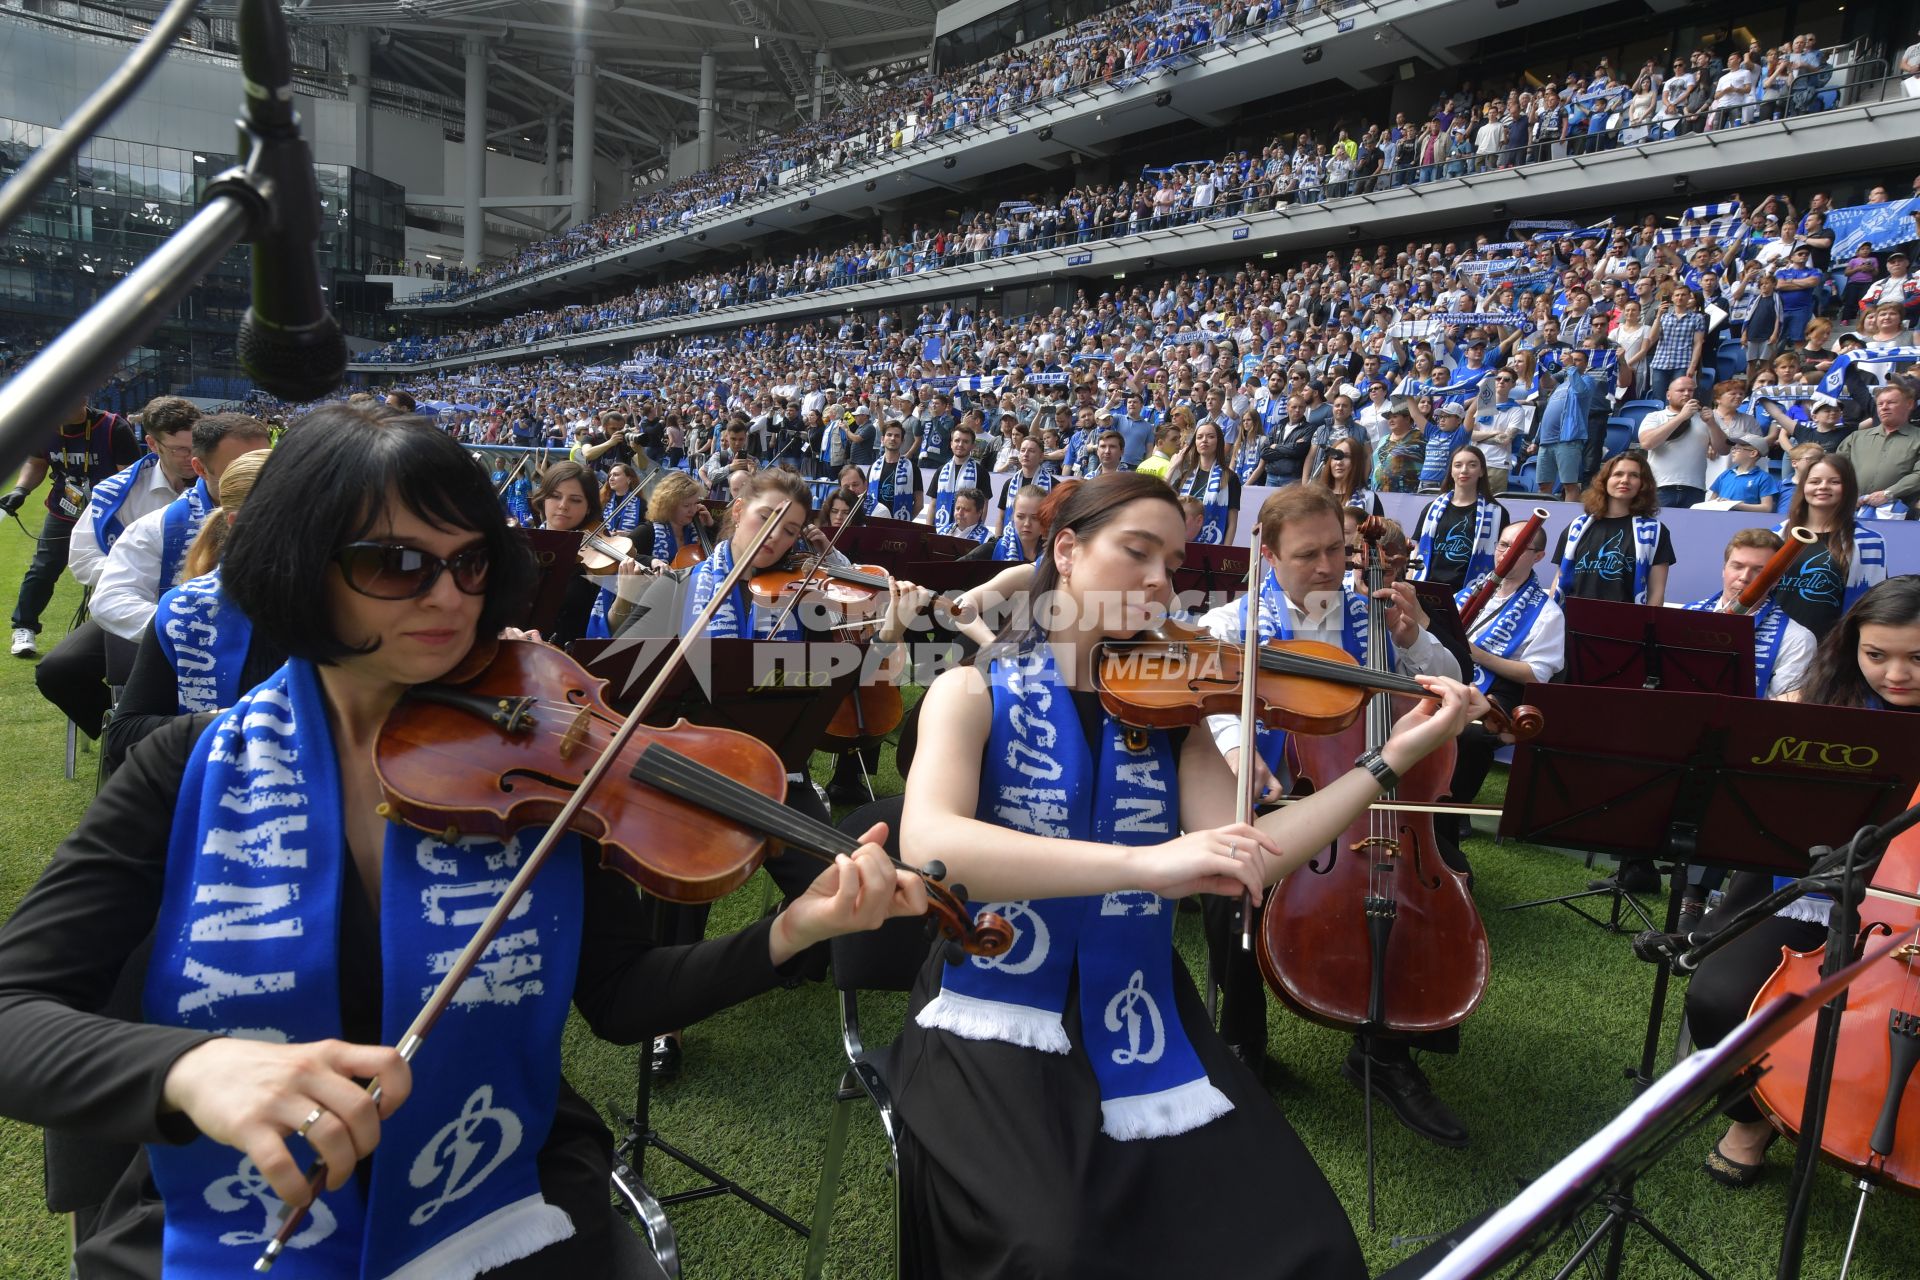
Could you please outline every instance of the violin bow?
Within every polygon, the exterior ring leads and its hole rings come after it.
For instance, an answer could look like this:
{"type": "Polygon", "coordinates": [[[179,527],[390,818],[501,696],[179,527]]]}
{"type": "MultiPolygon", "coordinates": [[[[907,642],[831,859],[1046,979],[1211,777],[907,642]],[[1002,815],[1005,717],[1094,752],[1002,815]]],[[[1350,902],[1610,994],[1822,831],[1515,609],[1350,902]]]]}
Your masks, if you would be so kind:
{"type": "MultiPolygon", "coordinates": [[[[1252,824],[1254,791],[1257,784],[1255,720],[1261,602],[1259,588],[1262,560],[1260,555],[1261,535],[1260,526],[1253,528],[1246,600],[1246,622],[1243,638],[1241,703],[1240,713],[1241,751],[1236,789],[1236,823],[1252,824]]],[[[1254,951],[1253,924],[1255,907],[1252,891],[1243,892],[1240,908],[1241,946],[1244,952],[1254,951]]]]}
{"type": "MultiPolygon", "coordinates": [[[[410,1062],[534,879],[588,797],[595,790],[694,645],[704,639],[708,623],[743,578],[747,567],[793,504],[789,498],[761,528],[707,604],[684,630],[674,650],[549,826],[395,1047],[403,1060],[410,1062]]],[[[278,1229],[254,1264],[254,1272],[268,1272],[298,1228],[325,1182],[327,1165],[317,1158],[307,1171],[308,1197],[304,1202],[289,1202],[282,1207],[278,1229]]],[[[383,1093],[377,1077],[366,1084],[365,1091],[377,1105],[383,1093]]]]}

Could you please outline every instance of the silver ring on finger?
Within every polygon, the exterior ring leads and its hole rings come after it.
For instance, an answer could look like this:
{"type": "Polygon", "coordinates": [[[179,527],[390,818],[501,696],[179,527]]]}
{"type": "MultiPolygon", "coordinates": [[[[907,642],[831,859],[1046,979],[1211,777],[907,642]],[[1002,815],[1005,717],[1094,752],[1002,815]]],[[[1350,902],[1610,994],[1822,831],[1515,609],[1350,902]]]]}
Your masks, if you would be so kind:
{"type": "Polygon", "coordinates": [[[310,1129],[326,1113],[323,1107],[315,1106],[301,1123],[295,1131],[297,1135],[303,1138],[307,1136],[310,1129]]]}

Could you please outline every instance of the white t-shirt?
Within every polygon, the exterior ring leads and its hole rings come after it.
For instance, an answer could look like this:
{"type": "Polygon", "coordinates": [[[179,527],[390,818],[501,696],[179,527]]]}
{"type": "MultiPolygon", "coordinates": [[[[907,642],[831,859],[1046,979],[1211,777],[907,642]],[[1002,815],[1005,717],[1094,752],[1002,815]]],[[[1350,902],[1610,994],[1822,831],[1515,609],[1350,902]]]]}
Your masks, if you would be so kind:
{"type": "MultiPolygon", "coordinates": [[[[1707,448],[1709,443],[1709,429],[1697,412],[1679,434],[1648,450],[1648,460],[1653,470],[1656,487],[1685,486],[1702,489],[1706,487],[1707,448]]],[[[1677,415],[1677,411],[1663,408],[1647,415],[1640,425],[1643,440],[1646,432],[1664,426],[1677,415]]]]}

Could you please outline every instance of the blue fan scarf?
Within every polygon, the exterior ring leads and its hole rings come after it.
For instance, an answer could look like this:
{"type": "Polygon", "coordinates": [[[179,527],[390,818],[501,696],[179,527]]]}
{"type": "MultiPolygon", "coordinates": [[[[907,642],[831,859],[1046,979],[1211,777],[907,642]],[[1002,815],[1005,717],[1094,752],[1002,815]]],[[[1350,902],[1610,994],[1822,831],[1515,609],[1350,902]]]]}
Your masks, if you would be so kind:
{"type": "MultiPolygon", "coordinates": [[[[1754,621],[1756,697],[1765,699],[1776,666],[1788,619],[1783,609],[1769,596],[1760,609],[1751,615],[1754,621]]],[[[1712,612],[1719,608],[1721,593],[1716,593],[1684,606],[1686,610],[1712,612]]]]}
{"type": "Polygon", "coordinates": [[[89,503],[96,543],[101,554],[107,554],[125,527],[118,514],[128,497],[141,485],[147,482],[147,472],[159,462],[158,455],[148,452],[131,466],[101,481],[92,488],[89,503]]]}
{"type": "MultiPolygon", "coordinates": [[[[776,615],[756,618],[755,607],[745,584],[736,584],[730,595],[713,616],[705,633],[712,639],[757,639],[800,640],[804,636],[795,611],[787,612],[787,618],[777,634],[762,635],[760,631],[771,625],[776,615]]],[[[681,628],[683,634],[716,593],[733,568],[733,551],[730,539],[716,541],[711,555],[692,569],[685,595],[681,628]]]]}
{"type": "Polygon", "coordinates": [[[252,622],[224,595],[218,568],[166,591],[157,604],[154,627],[158,642],[175,673],[179,714],[219,710],[233,705],[241,692],[240,683],[251,636],[252,622]]]}
{"type": "MultiPolygon", "coordinates": [[[[1209,1081],[1179,1020],[1174,992],[1172,938],[1176,903],[1148,891],[1119,891],[1101,895],[999,903],[969,903],[969,911],[997,911],[1017,930],[1013,949],[1001,957],[974,957],[944,970],[941,992],[917,1015],[919,1024],[970,1039],[995,1040],[1046,1052],[1067,1053],[1072,1048],[1063,1023],[1070,977],[1078,970],[1083,1048],[1100,1089],[1103,1133],[1122,1141],[1168,1136],[1198,1127],[1232,1109],[1232,1103],[1209,1081]]],[[[983,761],[977,817],[984,822],[1052,838],[1137,846],[1161,843],[1178,834],[1178,783],[1171,749],[1163,731],[1149,733],[1145,750],[1129,750],[1127,729],[1103,715],[1099,759],[1094,761],[1071,692],[1060,680],[1050,645],[1043,644],[992,665],[993,724],[983,761]]]]}
{"type": "Polygon", "coordinates": [[[950,460],[943,464],[938,473],[933,516],[933,527],[937,533],[950,534],[954,532],[954,507],[959,491],[976,488],[978,480],[978,462],[971,457],[963,461],[950,460]]]}
{"type": "Polygon", "coordinates": [[[874,502],[880,515],[901,520],[912,520],[916,514],[913,501],[915,468],[912,460],[903,456],[893,466],[889,473],[884,456],[870,464],[867,475],[869,488],[867,496],[874,502]]]}
{"type": "MultiPolygon", "coordinates": [[[[1499,658],[1510,658],[1522,649],[1530,638],[1541,613],[1550,602],[1550,594],[1531,577],[1521,588],[1510,595],[1475,644],[1499,658]]],[[[1475,688],[1484,693],[1490,690],[1495,680],[1493,672],[1475,664],[1472,681],[1475,688]]],[[[1455,595],[1456,606],[1463,606],[1491,573],[1481,573],[1455,595]]]]}
{"type": "Polygon", "coordinates": [[[1203,505],[1202,525],[1196,541],[1208,544],[1221,544],[1225,539],[1230,513],[1225,475],[1228,468],[1217,462],[1205,474],[1203,484],[1201,474],[1196,472],[1187,486],[1187,496],[1199,497],[1203,505]]]}
{"type": "MultiPolygon", "coordinates": [[[[1291,609],[1273,570],[1268,567],[1261,582],[1259,638],[1263,642],[1273,639],[1289,640],[1295,638],[1291,609]]],[[[1342,593],[1340,645],[1357,663],[1366,664],[1370,637],[1370,620],[1366,595],[1358,591],[1346,590],[1342,593]]],[[[1256,750],[1276,778],[1285,777],[1286,732],[1255,722],[1256,750]]],[[[1239,601],[1236,631],[1228,639],[1235,643],[1243,643],[1247,624],[1247,605],[1244,597],[1239,601]]],[[[1390,645],[1387,652],[1389,670],[1393,664],[1393,651],[1390,645]]]]}
{"type": "MultiPolygon", "coordinates": [[[[1661,525],[1657,518],[1634,516],[1632,522],[1633,603],[1646,604],[1647,579],[1658,549],[1661,525]]],[[[1583,512],[1570,523],[1565,535],[1564,554],[1553,592],[1556,598],[1563,598],[1573,578],[1581,541],[1596,517],[1583,512]]],[[[1596,548],[1596,559],[1624,568],[1619,547],[1596,548]]]]}
{"type": "MultiPolygon", "coordinates": [[[[566,1213],[542,1200],[535,1160],[549,1133],[560,1081],[559,1050],[578,961],[582,871],[578,845],[564,840],[412,1062],[415,1094],[384,1123],[367,1192],[354,1180],[321,1198],[275,1270],[291,1279],[468,1277],[538,1251],[574,1233],[566,1213]]],[[[337,947],[347,859],[338,771],[322,690],[312,664],[294,659],[211,726],[196,745],[182,782],[144,1000],[147,1021],[282,1043],[308,1043],[341,1035],[337,947]]],[[[465,839],[455,846],[390,825],[381,865],[382,1038],[394,1044],[513,874],[524,852],[519,840],[465,839]]],[[[249,1157],[204,1137],[184,1146],[150,1145],[152,1170],[165,1204],[164,1271],[170,1280],[241,1275],[276,1228],[280,1203],[249,1157]]],[[[297,1136],[288,1143],[302,1165],[312,1152],[297,1136]]]]}
{"type": "Polygon", "coordinates": [[[204,477],[164,509],[161,569],[158,588],[163,590],[173,585],[178,578],[187,549],[198,532],[213,504],[204,477]]]}
{"type": "Polygon", "coordinates": [[[992,557],[995,561],[1018,562],[1037,560],[1039,552],[1030,557],[1022,545],[1013,520],[1010,513],[1006,519],[1004,527],[996,543],[992,557]]]}
{"type": "MultiPolygon", "coordinates": [[[[1465,580],[1471,581],[1491,571],[1496,563],[1501,511],[1497,505],[1481,497],[1476,497],[1471,547],[1465,548],[1467,565],[1465,580]]],[[[1444,494],[1432,500],[1423,514],[1416,543],[1416,554],[1421,566],[1421,576],[1431,574],[1435,568],[1434,543],[1442,519],[1453,505],[1451,494],[1444,494]]],[[[1457,554],[1450,554],[1445,558],[1456,561],[1464,558],[1457,554]]],[[[1448,548],[1456,552],[1462,548],[1448,548]]]]}

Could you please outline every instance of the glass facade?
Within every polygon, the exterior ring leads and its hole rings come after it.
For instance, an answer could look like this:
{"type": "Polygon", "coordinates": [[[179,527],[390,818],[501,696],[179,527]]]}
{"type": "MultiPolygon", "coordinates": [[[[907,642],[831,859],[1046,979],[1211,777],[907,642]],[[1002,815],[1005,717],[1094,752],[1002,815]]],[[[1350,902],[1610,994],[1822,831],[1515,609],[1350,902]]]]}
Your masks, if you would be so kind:
{"type": "Polygon", "coordinates": [[[937,37],[933,54],[936,72],[961,67],[990,58],[1118,6],[1126,0],[1009,0],[998,10],[937,37]]]}
{"type": "MultiPolygon", "coordinates": [[[[39,347],[102,297],[194,214],[209,182],[237,162],[231,155],[190,151],[96,136],[85,143],[68,171],[58,174],[35,206],[0,235],[0,336],[15,355],[39,347]]],[[[220,398],[239,395],[243,383],[235,352],[235,333],[249,302],[249,250],[238,246],[164,320],[96,404],[137,408],[147,397],[167,392],[220,398]]],[[[317,165],[322,219],[318,261],[338,318],[346,332],[371,336],[384,333],[384,298],[359,284],[377,259],[404,256],[404,191],[399,185],[347,166],[317,165]]],[[[0,117],[0,183],[7,180],[58,130],[0,117]]]]}

